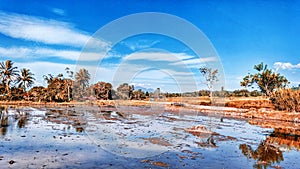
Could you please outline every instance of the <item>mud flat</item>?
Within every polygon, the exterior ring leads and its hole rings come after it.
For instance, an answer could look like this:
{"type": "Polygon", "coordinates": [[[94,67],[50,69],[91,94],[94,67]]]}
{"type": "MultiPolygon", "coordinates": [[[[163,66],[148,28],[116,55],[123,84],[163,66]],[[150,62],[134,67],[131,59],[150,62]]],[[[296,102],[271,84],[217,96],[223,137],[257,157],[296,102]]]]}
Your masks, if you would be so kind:
{"type": "MultiPolygon", "coordinates": [[[[186,105],[174,106],[167,102],[161,102],[157,104],[136,102],[133,106],[130,101],[125,103],[112,106],[91,104],[45,107],[40,106],[35,107],[29,106],[8,106],[1,110],[0,143],[0,168],[196,168],[251,168],[255,167],[278,168],[297,168],[300,164],[300,160],[298,132],[290,134],[291,130],[285,130],[275,123],[266,124],[261,121],[248,122],[249,119],[228,118],[216,115],[212,116],[205,113],[194,113],[209,107],[198,107],[200,110],[193,110],[186,105]],[[274,153],[265,153],[264,149],[274,153]]],[[[227,111],[234,111],[236,108],[226,108],[227,111]]],[[[289,127],[292,122],[286,122],[289,127]]],[[[251,120],[260,120],[256,118],[251,120]]]]}

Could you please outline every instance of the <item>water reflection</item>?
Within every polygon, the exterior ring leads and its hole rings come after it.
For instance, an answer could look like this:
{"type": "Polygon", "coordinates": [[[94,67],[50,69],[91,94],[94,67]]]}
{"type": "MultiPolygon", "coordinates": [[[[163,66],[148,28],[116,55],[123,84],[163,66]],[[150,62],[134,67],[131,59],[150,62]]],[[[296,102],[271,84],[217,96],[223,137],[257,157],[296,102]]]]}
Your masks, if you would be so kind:
{"type": "Polygon", "coordinates": [[[18,128],[24,128],[28,123],[28,115],[29,117],[28,113],[24,112],[20,112],[18,109],[17,112],[15,119],[18,121],[17,124],[18,128]]]}
{"type": "Polygon", "coordinates": [[[7,132],[8,120],[8,116],[7,109],[1,106],[0,109],[0,134],[4,136],[4,134],[5,136],[7,132]]]}
{"type": "Polygon", "coordinates": [[[271,133],[269,137],[267,137],[266,141],[271,144],[275,144],[279,145],[282,149],[285,149],[290,150],[295,149],[298,151],[300,151],[300,136],[289,130],[285,130],[285,132],[282,132],[282,129],[275,129],[273,133],[271,133]]]}
{"type": "Polygon", "coordinates": [[[284,160],[282,152],[279,148],[273,145],[266,142],[267,141],[262,141],[259,145],[256,150],[253,150],[251,146],[246,144],[240,144],[239,148],[241,149],[243,154],[248,158],[252,158],[256,160],[257,162],[254,166],[254,168],[263,169],[261,168],[266,168],[274,163],[278,163],[284,160]]]}
{"type": "Polygon", "coordinates": [[[82,132],[85,130],[85,126],[87,123],[85,117],[84,118],[85,114],[84,115],[83,111],[76,111],[73,109],[66,109],[68,110],[62,109],[50,109],[52,110],[47,110],[47,112],[45,114],[45,120],[53,123],[60,124],[70,125],[74,127],[76,130],[76,132],[82,132]]]}
{"type": "Polygon", "coordinates": [[[284,160],[282,150],[288,150],[295,149],[299,151],[300,149],[300,139],[299,135],[291,134],[291,132],[286,133],[282,133],[283,129],[276,129],[263,141],[262,141],[256,150],[253,150],[251,146],[246,144],[240,144],[239,148],[240,148],[243,154],[248,158],[252,158],[258,161],[254,167],[259,168],[265,168],[270,165],[274,163],[278,163],[284,160]]]}
{"type": "Polygon", "coordinates": [[[57,109],[47,109],[45,113],[39,114],[35,114],[36,112],[30,110],[14,108],[2,107],[0,105],[0,135],[4,136],[6,135],[8,131],[10,131],[14,130],[14,126],[20,129],[24,128],[28,125],[29,121],[33,121],[34,118],[39,118],[39,119],[47,122],[51,122],[57,124],[71,125],[75,128],[76,132],[82,133],[84,130],[86,122],[87,121],[83,119],[84,113],[78,113],[83,111],[76,111],[72,109],[71,110],[57,109]]]}
{"type": "MultiPolygon", "coordinates": [[[[41,135],[51,141],[47,144],[59,143],[59,145],[64,144],[69,139],[70,142],[80,141],[78,135],[82,135],[89,134],[89,139],[95,139],[97,142],[97,147],[106,148],[110,152],[130,157],[135,157],[140,154],[146,156],[157,154],[156,152],[175,152],[175,156],[169,156],[165,160],[169,162],[171,159],[170,165],[177,165],[171,168],[176,168],[180,162],[186,165],[201,162],[207,160],[205,164],[212,164],[220,162],[219,166],[225,165],[233,165],[231,168],[247,168],[251,167],[260,168],[274,167],[274,164],[286,165],[286,161],[292,161],[295,165],[299,164],[298,159],[290,156],[283,157],[283,153],[289,153],[284,150],[300,150],[300,139],[299,135],[292,131],[280,129],[276,129],[261,142],[252,141],[259,135],[261,139],[265,138],[264,129],[258,127],[254,130],[250,125],[241,130],[236,130],[232,132],[234,124],[239,128],[243,128],[246,122],[225,120],[219,125],[219,120],[215,123],[220,126],[216,132],[208,132],[205,123],[211,119],[204,117],[198,117],[196,124],[192,120],[191,116],[184,116],[180,117],[172,114],[166,114],[153,118],[142,113],[128,113],[118,112],[111,110],[105,110],[97,108],[89,109],[85,107],[81,108],[43,108],[39,109],[23,108],[10,108],[7,109],[3,108],[0,112],[0,134],[12,139],[11,142],[15,141],[23,135],[26,135],[26,139],[35,139],[41,135]],[[251,163],[242,163],[243,166],[237,167],[238,163],[246,159],[245,157],[240,158],[240,151],[248,158],[252,158],[251,163]],[[186,126],[190,127],[197,124],[198,132],[186,132],[186,126]],[[246,138],[243,130],[251,130],[254,134],[246,138]],[[216,158],[214,153],[220,153],[222,158],[216,158]],[[237,153],[237,156],[226,156],[233,153],[237,153]],[[241,144],[246,142],[253,142],[250,144],[241,144]],[[237,164],[231,164],[233,160],[237,164]],[[211,148],[211,152],[206,150],[211,148]],[[281,163],[284,159],[285,163],[281,163]]],[[[10,142],[0,138],[0,142],[10,146],[10,142]]],[[[39,147],[35,147],[37,151],[41,151],[39,147]]],[[[76,148],[69,151],[77,151],[76,148]]],[[[79,151],[84,151],[81,147],[79,151]]],[[[223,167],[224,168],[230,168],[227,166],[223,167]]]]}

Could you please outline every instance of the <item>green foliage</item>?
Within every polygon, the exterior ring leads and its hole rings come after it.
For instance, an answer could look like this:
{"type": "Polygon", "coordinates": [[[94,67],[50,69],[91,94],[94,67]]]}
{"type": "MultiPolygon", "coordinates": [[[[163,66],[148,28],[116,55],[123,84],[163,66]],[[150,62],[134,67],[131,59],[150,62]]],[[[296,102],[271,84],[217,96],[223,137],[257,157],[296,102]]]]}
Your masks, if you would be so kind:
{"type": "Polygon", "coordinates": [[[259,64],[254,66],[254,69],[258,72],[254,74],[250,74],[250,73],[246,76],[244,77],[242,82],[240,82],[241,86],[249,87],[253,85],[253,84],[257,84],[262,93],[267,94],[265,95],[270,96],[273,90],[274,91],[275,89],[284,88],[285,88],[289,82],[288,81],[286,78],[278,73],[273,72],[272,70],[267,68],[267,65],[265,65],[262,63],[259,64]]]}

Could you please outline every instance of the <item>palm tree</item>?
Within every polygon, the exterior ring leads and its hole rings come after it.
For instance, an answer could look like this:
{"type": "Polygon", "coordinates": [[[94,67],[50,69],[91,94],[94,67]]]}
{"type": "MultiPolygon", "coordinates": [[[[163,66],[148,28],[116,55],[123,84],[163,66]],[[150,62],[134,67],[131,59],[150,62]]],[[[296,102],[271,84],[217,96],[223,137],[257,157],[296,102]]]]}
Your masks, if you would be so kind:
{"type": "Polygon", "coordinates": [[[12,94],[10,92],[10,83],[15,80],[17,80],[18,76],[19,76],[18,72],[17,67],[15,67],[13,66],[13,62],[10,60],[6,60],[8,61],[2,62],[0,64],[0,71],[2,82],[5,86],[5,89],[8,95],[12,94]]]}
{"type": "Polygon", "coordinates": [[[34,74],[29,71],[31,70],[24,68],[22,69],[21,70],[21,75],[20,75],[18,80],[19,82],[19,88],[23,88],[24,93],[25,92],[27,87],[31,87],[34,82],[35,78],[33,76],[34,74]]]}
{"type": "Polygon", "coordinates": [[[79,84],[82,88],[83,89],[89,86],[90,75],[88,71],[89,70],[87,70],[83,68],[79,70],[80,71],[75,74],[75,79],[78,84],[79,82],[79,84]]]}

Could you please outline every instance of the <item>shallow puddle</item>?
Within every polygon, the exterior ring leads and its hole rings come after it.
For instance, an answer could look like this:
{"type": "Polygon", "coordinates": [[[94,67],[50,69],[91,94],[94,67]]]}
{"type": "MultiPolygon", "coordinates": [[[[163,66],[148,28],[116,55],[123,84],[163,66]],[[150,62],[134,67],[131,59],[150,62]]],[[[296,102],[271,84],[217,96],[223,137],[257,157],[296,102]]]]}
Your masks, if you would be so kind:
{"type": "MultiPolygon", "coordinates": [[[[173,114],[169,112],[160,112],[155,114],[132,111],[120,112],[116,110],[95,107],[37,108],[26,107],[22,108],[9,107],[1,110],[0,137],[0,168],[265,168],[297,168],[300,164],[300,138],[297,134],[282,133],[282,130],[267,128],[251,125],[245,120],[230,119],[217,117],[211,117],[195,114],[173,114]],[[199,133],[187,132],[186,129],[194,126],[202,126],[197,128],[208,130],[212,132],[199,133]]],[[[128,110],[134,110],[131,106],[128,110]]]]}

